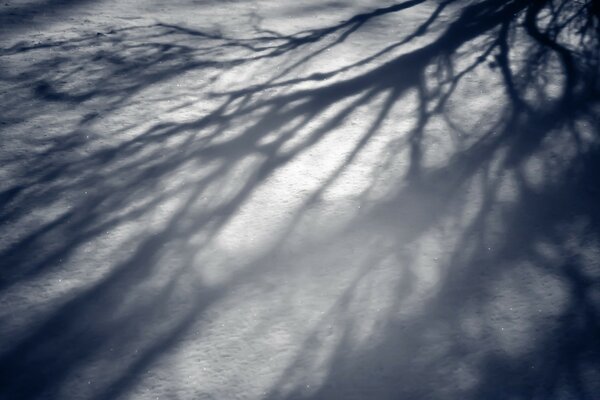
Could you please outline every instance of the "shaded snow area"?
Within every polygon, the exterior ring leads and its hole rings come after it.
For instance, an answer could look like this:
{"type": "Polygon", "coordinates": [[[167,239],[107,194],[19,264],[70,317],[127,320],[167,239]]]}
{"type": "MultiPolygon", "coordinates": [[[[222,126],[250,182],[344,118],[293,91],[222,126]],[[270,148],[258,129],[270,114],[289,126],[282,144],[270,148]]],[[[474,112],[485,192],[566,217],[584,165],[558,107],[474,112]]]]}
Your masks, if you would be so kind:
{"type": "Polygon", "coordinates": [[[600,6],[596,0],[345,0],[173,0],[2,0],[0,8],[0,400],[412,399],[454,400],[597,399],[600,394],[600,6]]]}

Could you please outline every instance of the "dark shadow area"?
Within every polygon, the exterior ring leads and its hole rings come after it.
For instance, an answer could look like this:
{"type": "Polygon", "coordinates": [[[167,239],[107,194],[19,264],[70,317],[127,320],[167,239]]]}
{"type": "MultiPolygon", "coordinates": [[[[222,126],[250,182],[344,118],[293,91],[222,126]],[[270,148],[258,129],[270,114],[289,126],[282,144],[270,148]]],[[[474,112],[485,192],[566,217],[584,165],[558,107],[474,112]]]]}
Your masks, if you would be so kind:
{"type": "Polygon", "coordinates": [[[376,398],[381,399],[593,399],[600,390],[600,330],[598,324],[600,301],[600,150],[597,131],[600,124],[600,9],[597,1],[539,0],[436,1],[411,0],[358,15],[333,26],[288,35],[257,27],[255,38],[236,38],[163,23],[114,29],[88,36],[29,45],[23,42],[0,51],[3,64],[28,60],[20,70],[3,68],[0,81],[15,92],[32,96],[3,95],[2,129],[14,150],[1,161],[10,179],[0,191],[0,228],[8,232],[0,250],[0,300],[13,303],[53,287],[44,280],[89,264],[89,281],[79,271],[72,288],[51,298],[34,320],[20,326],[8,312],[0,320],[0,399],[125,399],[152,366],[160,362],[193,331],[203,335],[211,308],[243,286],[253,285],[268,293],[263,277],[285,275],[286,243],[308,213],[358,160],[404,101],[415,123],[390,142],[371,179],[373,188],[386,172],[393,175],[386,199],[359,198],[361,208],[331,242],[357,236],[385,238],[385,245],[376,243],[328,316],[341,330],[323,365],[313,366],[325,350],[321,323],[263,398],[274,399],[376,398]],[[361,108],[368,108],[370,117],[350,151],[300,206],[268,249],[217,283],[207,282],[196,266],[198,258],[271,178],[327,139],[331,132],[344,127],[361,108]],[[306,66],[366,30],[374,20],[409,11],[414,7],[427,7],[428,15],[402,37],[390,37],[383,49],[330,71],[314,72],[306,66]],[[392,304],[367,344],[355,344],[353,308],[359,287],[388,257],[398,260],[398,282],[392,304]],[[449,243],[434,263],[439,279],[414,313],[403,314],[420,284],[419,263],[408,256],[421,240],[442,227],[449,243]],[[269,74],[214,89],[222,75],[265,65],[269,74]],[[434,133],[453,144],[447,155],[432,161],[431,150],[434,133]],[[183,118],[152,122],[153,114],[178,110],[192,110],[183,118]],[[496,309],[507,304],[520,312],[517,322],[496,309]],[[306,387],[303,373],[319,371],[319,383],[306,387]],[[64,121],[48,122],[47,116],[64,112],[64,121]],[[402,174],[389,166],[405,163],[402,174]],[[158,209],[166,217],[154,221],[158,209]],[[29,138],[11,132],[32,132],[29,138]],[[431,129],[443,123],[443,133],[431,129]],[[75,107],[86,112],[68,114],[75,107]]]}
{"type": "Polygon", "coordinates": [[[35,27],[41,27],[45,24],[39,17],[46,17],[50,16],[54,17],[67,16],[72,11],[78,7],[90,2],[86,0],[53,0],[31,1],[13,1],[5,1],[1,10],[0,8],[0,23],[3,29],[9,32],[9,29],[12,33],[29,30],[35,27]]]}

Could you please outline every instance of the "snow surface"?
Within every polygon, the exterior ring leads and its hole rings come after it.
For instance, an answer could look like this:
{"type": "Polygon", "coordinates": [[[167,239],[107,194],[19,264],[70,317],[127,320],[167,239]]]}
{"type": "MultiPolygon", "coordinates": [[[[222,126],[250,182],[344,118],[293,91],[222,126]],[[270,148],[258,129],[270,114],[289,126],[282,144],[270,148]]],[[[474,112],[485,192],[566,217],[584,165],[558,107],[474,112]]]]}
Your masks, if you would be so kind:
{"type": "MultiPolygon", "coordinates": [[[[598,358],[599,255],[597,176],[586,174],[598,166],[598,109],[547,128],[538,142],[521,144],[501,132],[535,130],[537,122],[508,125],[511,100],[491,53],[478,62],[492,36],[481,33],[453,49],[452,69],[445,65],[442,52],[421,51],[432,47],[471,2],[450,3],[435,14],[442,1],[406,1],[407,7],[374,16],[360,24],[340,24],[358,15],[399,3],[380,1],[211,1],[3,1],[0,12],[0,264],[0,399],[460,399],[591,399],[600,392],[598,358]]],[[[556,60],[549,60],[542,92],[526,92],[524,99],[539,108],[561,96],[566,84],[556,60]]],[[[528,56],[527,38],[515,39],[514,65],[528,56]]]]}

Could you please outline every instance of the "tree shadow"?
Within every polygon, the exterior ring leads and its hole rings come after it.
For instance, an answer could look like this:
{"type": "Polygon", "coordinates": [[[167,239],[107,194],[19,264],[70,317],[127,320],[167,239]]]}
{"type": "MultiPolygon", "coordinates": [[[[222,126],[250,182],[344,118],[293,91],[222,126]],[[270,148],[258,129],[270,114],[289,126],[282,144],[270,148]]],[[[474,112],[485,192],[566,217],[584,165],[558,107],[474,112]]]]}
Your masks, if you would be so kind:
{"type": "MultiPolygon", "coordinates": [[[[598,383],[598,281],[599,205],[597,136],[599,91],[598,10],[596,2],[488,0],[473,3],[408,1],[357,16],[334,26],[287,35],[257,28],[257,37],[240,39],[166,24],[113,29],[97,35],[30,46],[17,44],[1,53],[10,60],[50,49],[52,54],[14,74],[3,73],[2,81],[20,94],[34,83],[30,104],[18,96],[2,98],[14,111],[3,117],[3,129],[33,133],[26,121],[44,124],[50,135],[8,136],[19,152],[4,162],[12,177],[0,193],[2,225],[12,232],[2,244],[1,301],[14,308],[18,298],[49,297],[49,305],[22,321],[5,312],[0,370],[0,396],[12,399],[51,398],[113,399],[129,394],[148,371],[196,331],[200,338],[210,325],[209,312],[238,289],[253,286],[268,292],[266,280],[303,270],[305,261],[289,261],[285,253],[304,222],[357,164],[391,121],[412,120],[412,125],[386,144],[361,196],[351,200],[360,206],[339,231],[299,247],[301,252],[333,257],[332,270],[348,264],[353,277],[271,387],[265,398],[592,398],[598,383]],[[271,242],[249,260],[224,262],[216,281],[207,274],[218,239],[279,173],[334,138],[365,108],[369,115],[335,166],[328,168],[271,242]],[[431,12],[403,37],[368,56],[329,72],[310,72],[307,65],[365,30],[368,21],[423,6],[431,12]],[[365,340],[358,340],[363,314],[354,315],[363,303],[385,289],[392,297],[365,340]],[[370,242],[352,263],[328,248],[370,242]],[[245,71],[273,71],[251,80],[217,82],[225,75],[245,71]],[[163,93],[181,77],[188,84],[183,101],[181,89],[163,93]],[[153,108],[170,116],[148,123],[153,108]],[[68,116],[57,124],[46,117],[58,113],[68,116]],[[381,285],[369,285],[387,274],[395,277],[381,285]],[[48,282],[52,279],[69,280],[69,288],[48,282]],[[386,196],[373,198],[383,180],[386,196]],[[71,106],[88,112],[68,113],[71,106]],[[209,110],[195,111],[205,101],[209,110]],[[422,256],[434,251],[435,260],[422,256]]],[[[272,321],[268,317],[252,334],[265,335],[272,321]]]]}

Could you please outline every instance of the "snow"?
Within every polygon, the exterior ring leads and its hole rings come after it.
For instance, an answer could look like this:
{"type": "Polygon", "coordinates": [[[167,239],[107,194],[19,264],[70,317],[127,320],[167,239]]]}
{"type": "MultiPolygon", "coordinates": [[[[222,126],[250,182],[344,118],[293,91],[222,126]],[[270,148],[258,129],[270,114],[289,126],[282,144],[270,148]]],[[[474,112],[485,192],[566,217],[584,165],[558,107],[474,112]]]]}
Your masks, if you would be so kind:
{"type": "MultiPolygon", "coordinates": [[[[574,111],[545,112],[563,97],[567,80],[556,56],[545,63],[536,80],[516,82],[526,105],[512,118],[516,104],[491,53],[480,57],[497,36],[494,28],[473,38],[453,24],[473,2],[301,1],[66,1],[4,1],[0,18],[0,399],[376,399],[591,398],[600,391],[598,333],[600,231],[597,204],[598,98],[584,98],[574,111]],[[441,49],[436,44],[448,32],[464,32],[464,44],[454,34],[441,49]],[[352,17],[376,10],[388,10],[360,23],[352,17]]],[[[513,33],[512,69],[527,68],[532,40],[522,30],[513,33]]]]}

